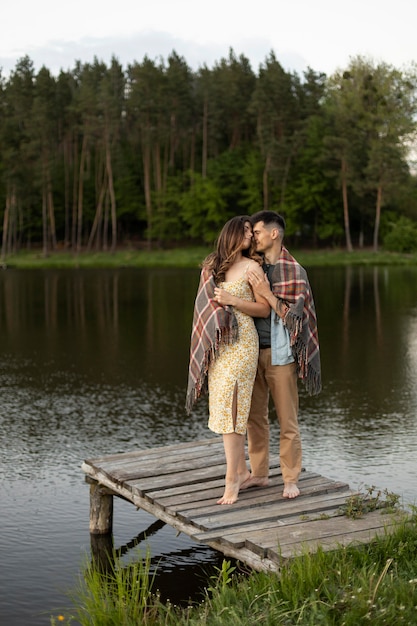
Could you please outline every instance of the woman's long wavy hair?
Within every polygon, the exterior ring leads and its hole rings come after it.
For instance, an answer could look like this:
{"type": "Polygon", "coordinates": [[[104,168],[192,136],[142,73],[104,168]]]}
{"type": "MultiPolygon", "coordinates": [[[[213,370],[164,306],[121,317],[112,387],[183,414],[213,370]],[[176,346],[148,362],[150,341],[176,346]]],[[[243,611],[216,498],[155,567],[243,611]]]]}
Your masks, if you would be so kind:
{"type": "Polygon", "coordinates": [[[251,223],[250,217],[244,215],[231,218],[223,227],[216,241],[216,250],[206,257],[201,266],[211,271],[217,284],[225,280],[225,275],[230,266],[235,262],[238,255],[241,252],[243,256],[260,261],[255,252],[255,248],[252,240],[251,246],[247,249],[242,249],[242,245],[245,237],[245,225],[247,222],[251,223]]]}

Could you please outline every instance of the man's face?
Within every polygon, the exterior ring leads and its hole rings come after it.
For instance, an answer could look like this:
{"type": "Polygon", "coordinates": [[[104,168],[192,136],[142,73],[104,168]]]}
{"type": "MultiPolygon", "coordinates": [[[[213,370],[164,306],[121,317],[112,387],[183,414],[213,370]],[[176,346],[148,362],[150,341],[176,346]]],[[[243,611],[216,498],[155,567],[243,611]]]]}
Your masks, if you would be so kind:
{"type": "Polygon", "coordinates": [[[265,227],[264,223],[265,222],[261,221],[256,223],[253,227],[253,235],[256,246],[256,251],[260,253],[264,253],[272,247],[273,243],[273,239],[271,235],[271,231],[265,227]]]}

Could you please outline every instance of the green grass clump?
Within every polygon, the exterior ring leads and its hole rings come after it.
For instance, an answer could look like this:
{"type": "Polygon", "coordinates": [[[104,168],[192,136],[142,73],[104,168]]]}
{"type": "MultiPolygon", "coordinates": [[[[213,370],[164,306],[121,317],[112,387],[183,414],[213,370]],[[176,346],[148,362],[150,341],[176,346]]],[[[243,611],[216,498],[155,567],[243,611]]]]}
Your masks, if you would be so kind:
{"type": "Polygon", "coordinates": [[[381,490],[374,486],[366,486],[365,493],[359,492],[348,497],[343,506],[340,507],[340,512],[348,517],[355,519],[361,517],[367,513],[378,509],[385,508],[387,513],[394,513],[398,508],[400,496],[385,489],[381,490]]]}
{"type": "Polygon", "coordinates": [[[225,559],[217,575],[209,579],[201,602],[184,608],[162,603],[157,593],[153,594],[148,561],[136,563],[126,568],[114,566],[107,574],[101,574],[89,568],[83,589],[74,600],[76,610],[72,617],[59,616],[50,622],[56,625],[58,619],[70,623],[74,620],[83,626],[112,626],[142,624],[157,626],[231,626],[253,626],[257,624],[264,626],[319,626],[356,626],[361,623],[376,626],[399,624],[417,625],[417,512],[413,506],[413,514],[396,526],[395,530],[366,545],[342,547],[335,551],[327,552],[320,548],[315,554],[303,553],[286,563],[280,573],[244,572],[225,559]]]}
{"type": "Polygon", "coordinates": [[[55,626],[59,623],[74,624],[80,624],[84,626],[91,626],[153,624],[158,616],[158,601],[153,598],[151,590],[153,583],[153,577],[150,573],[150,555],[143,557],[139,552],[136,559],[127,565],[122,563],[117,559],[115,554],[105,560],[106,566],[95,567],[94,561],[86,566],[77,588],[70,594],[75,608],[70,615],[60,614],[51,618],[51,624],[55,626]]]}

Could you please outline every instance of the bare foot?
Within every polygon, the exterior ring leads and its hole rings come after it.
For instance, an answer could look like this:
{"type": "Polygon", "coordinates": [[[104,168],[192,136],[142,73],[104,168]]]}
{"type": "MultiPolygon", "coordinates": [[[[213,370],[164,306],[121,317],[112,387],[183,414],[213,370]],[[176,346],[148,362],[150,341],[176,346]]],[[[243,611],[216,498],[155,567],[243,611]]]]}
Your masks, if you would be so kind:
{"type": "Polygon", "coordinates": [[[217,502],[217,504],[232,504],[237,501],[238,497],[240,483],[237,481],[235,482],[227,482],[225,486],[225,490],[223,495],[217,502]]]}
{"type": "Polygon", "coordinates": [[[242,490],[254,487],[267,487],[269,483],[269,480],[267,476],[265,477],[260,477],[249,475],[249,476],[241,485],[240,489],[242,489],[242,490]]]}
{"type": "Polygon", "coordinates": [[[237,501],[239,491],[242,486],[250,477],[249,470],[245,476],[239,477],[238,481],[234,482],[226,482],[225,489],[223,496],[217,502],[217,504],[232,504],[237,501]]]}
{"type": "Polygon", "coordinates": [[[290,482],[284,484],[284,488],[283,495],[284,498],[292,499],[297,497],[300,495],[300,491],[296,484],[294,483],[290,483],[290,482]]]}

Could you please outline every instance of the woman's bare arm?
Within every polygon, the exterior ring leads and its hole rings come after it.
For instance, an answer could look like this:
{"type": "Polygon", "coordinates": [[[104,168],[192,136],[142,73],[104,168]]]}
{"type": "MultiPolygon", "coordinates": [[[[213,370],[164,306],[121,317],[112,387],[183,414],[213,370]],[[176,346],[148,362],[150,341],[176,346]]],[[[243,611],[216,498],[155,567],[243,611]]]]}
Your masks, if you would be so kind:
{"type": "MultiPolygon", "coordinates": [[[[270,306],[265,298],[253,290],[255,302],[245,300],[231,294],[227,291],[218,287],[216,287],[214,291],[215,295],[214,300],[223,306],[229,305],[234,307],[246,314],[255,317],[268,317],[270,313],[270,306]]],[[[263,277],[263,272],[259,265],[254,264],[250,271],[263,277]]]]}

